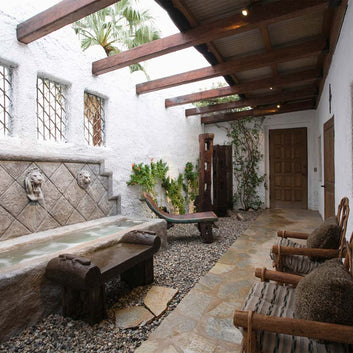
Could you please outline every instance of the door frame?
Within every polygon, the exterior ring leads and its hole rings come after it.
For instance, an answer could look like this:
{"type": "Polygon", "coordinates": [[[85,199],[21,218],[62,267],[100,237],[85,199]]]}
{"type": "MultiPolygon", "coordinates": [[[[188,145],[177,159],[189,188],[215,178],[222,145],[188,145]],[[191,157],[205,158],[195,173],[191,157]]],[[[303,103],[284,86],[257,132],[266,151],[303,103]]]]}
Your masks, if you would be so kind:
{"type": "MultiPolygon", "coordinates": [[[[269,174],[270,176],[270,159],[269,134],[269,130],[283,129],[300,128],[307,128],[307,197],[307,209],[317,209],[318,205],[314,202],[312,192],[313,188],[312,184],[314,179],[313,170],[313,148],[309,141],[314,140],[313,132],[312,117],[306,114],[301,121],[297,121],[292,123],[284,120],[276,122],[277,121],[271,121],[272,119],[264,123],[264,168],[266,175],[266,183],[269,187],[270,183],[269,174]]],[[[265,207],[270,209],[270,191],[268,186],[268,188],[264,190],[265,196],[265,207]]],[[[287,116],[285,119],[289,119],[287,116]]]]}
{"type": "MultiPolygon", "coordinates": [[[[323,123],[322,128],[322,185],[324,189],[323,192],[323,215],[324,219],[333,215],[327,215],[327,206],[326,199],[325,176],[326,178],[325,171],[325,127],[332,125],[333,131],[333,139],[334,149],[333,154],[334,176],[334,180],[335,178],[335,125],[335,119],[333,114],[330,119],[323,123]]],[[[335,189],[335,183],[334,181],[333,200],[333,214],[334,216],[336,212],[335,199],[336,190],[335,189]]]]}

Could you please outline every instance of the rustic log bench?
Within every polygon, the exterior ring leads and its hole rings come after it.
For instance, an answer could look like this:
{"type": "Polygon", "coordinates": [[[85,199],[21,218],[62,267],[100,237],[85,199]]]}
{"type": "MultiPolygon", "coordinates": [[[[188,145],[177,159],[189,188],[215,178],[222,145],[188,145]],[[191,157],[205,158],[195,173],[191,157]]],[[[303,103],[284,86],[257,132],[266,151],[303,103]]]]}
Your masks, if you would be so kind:
{"type": "Polygon", "coordinates": [[[152,283],[154,279],[153,268],[153,256],[160,248],[160,238],[152,232],[146,231],[132,231],[123,236],[120,242],[116,244],[105,248],[99,249],[86,257],[80,257],[73,254],[63,254],[49,261],[46,270],[46,277],[62,285],[63,289],[63,315],[71,317],[75,319],[82,319],[90,324],[94,324],[99,322],[106,317],[105,298],[105,283],[119,276],[121,280],[126,282],[130,288],[147,284],[152,283]]]}
{"type": "Polygon", "coordinates": [[[170,214],[161,210],[150,195],[144,192],[143,196],[148,206],[158,217],[166,220],[169,226],[175,223],[193,223],[197,224],[202,238],[203,242],[208,243],[212,243],[214,239],[213,238],[212,227],[214,226],[214,222],[218,221],[218,217],[214,212],[210,211],[185,214],[180,215],[170,214]]]}

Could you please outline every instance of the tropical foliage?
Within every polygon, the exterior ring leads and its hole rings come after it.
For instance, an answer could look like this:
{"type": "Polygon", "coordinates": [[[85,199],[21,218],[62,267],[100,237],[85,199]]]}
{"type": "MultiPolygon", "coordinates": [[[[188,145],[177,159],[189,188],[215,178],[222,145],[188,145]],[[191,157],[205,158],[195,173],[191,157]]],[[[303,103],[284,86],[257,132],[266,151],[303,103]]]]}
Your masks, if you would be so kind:
{"type": "MultiPolygon", "coordinates": [[[[140,10],[138,0],[121,0],[115,4],[88,16],[79,21],[75,22],[74,26],[74,30],[81,40],[81,46],[84,51],[91,46],[95,45],[99,45],[104,49],[107,56],[110,56],[120,52],[160,38],[160,34],[158,30],[154,25],[154,21],[148,10],[140,10]]],[[[130,66],[130,72],[141,70],[148,76],[144,68],[139,63],[130,66]]]]}
{"type": "Polygon", "coordinates": [[[197,166],[195,167],[191,162],[187,162],[184,169],[184,174],[180,173],[176,179],[173,178],[167,175],[169,168],[167,164],[161,160],[156,162],[152,159],[149,163],[132,164],[132,171],[127,185],[131,186],[138,185],[145,191],[152,195],[157,202],[157,193],[156,188],[158,184],[164,189],[165,195],[178,214],[184,214],[188,205],[194,202],[198,193],[198,177],[199,175],[197,166]]]}

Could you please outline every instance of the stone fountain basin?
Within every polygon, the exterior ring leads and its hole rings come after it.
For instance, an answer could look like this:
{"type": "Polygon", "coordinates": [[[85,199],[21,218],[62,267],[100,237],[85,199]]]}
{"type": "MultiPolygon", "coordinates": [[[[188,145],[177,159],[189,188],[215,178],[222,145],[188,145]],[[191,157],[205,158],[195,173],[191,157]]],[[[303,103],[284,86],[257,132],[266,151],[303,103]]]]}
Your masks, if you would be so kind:
{"type": "Polygon", "coordinates": [[[132,230],[149,230],[154,231],[162,238],[162,247],[166,245],[166,221],[158,219],[135,219],[118,216],[112,216],[90,221],[27,235],[0,242],[0,341],[4,340],[27,326],[35,323],[40,319],[52,313],[61,312],[61,287],[45,278],[44,274],[46,266],[49,260],[63,253],[73,253],[84,256],[94,252],[103,247],[109,247],[119,242],[124,234],[132,230]],[[113,225],[119,225],[110,234],[97,237],[93,236],[83,243],[79,243],[74,240],[74,235],[81,234],[85,231],[95,230],[99,226],[106,229],[113,225]],[[128,224],[126,229],[120,229],[119,224],[128,224]],[[68,247],[63,240],[71,238],[68,247]],[[21,259],[21,253],[26,255],[21,259]],[[41,252],[35,250],[41,248],[41,252]],[[28,248],[31,256],[28,256],[28,248]]]}

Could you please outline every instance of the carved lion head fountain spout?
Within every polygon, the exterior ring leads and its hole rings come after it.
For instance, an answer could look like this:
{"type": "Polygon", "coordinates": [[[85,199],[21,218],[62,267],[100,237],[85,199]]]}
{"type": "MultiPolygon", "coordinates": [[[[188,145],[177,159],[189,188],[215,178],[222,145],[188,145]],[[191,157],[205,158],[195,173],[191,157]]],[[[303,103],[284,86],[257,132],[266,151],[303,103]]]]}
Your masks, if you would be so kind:
{"type": "Polygon", "coordinates": [[[36,201],[43,200],[43,195],[41,187],[42,187],[42,183],[44,179],[42,174],[40,170],[38,168],[34,168],[30,170],[29,170],[25,179],[25,187],[27,195],[28,198],[32,201],[36,201]]]}

